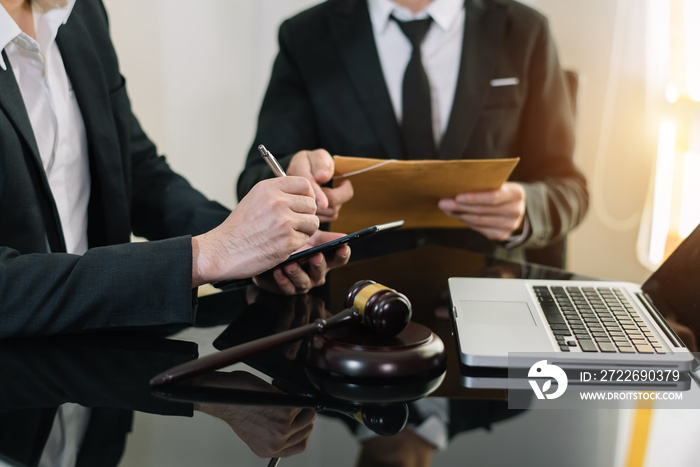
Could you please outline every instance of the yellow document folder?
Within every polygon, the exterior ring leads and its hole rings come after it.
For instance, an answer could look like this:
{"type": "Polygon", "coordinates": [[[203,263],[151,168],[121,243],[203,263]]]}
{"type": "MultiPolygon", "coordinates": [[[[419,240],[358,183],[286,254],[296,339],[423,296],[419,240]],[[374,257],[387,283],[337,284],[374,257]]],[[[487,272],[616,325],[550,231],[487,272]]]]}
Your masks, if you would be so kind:
{"type": "Polygon", "coordinates": [[[422,160],[406,161],[334,156],[335,166],[334,187],[346,180],[351,180],[354,190],[354,197],[342,206],[338,220],[332,223],[331,230],[341,232],[351,232],[372,225],[403,219],[405,228],[437,227],[442,228],[465,228],[463,223],[444,214],[438,207],[438,200],[445,198],[450,198],[465,192],[497,189],[507,180],[519,159],[422,160]]]}

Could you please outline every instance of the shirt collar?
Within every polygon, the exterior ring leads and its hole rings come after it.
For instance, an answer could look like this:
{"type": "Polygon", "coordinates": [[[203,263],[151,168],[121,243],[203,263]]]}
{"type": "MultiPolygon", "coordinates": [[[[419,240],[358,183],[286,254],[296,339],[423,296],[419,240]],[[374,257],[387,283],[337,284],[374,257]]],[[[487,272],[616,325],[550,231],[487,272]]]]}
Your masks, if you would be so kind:
{"type": "MultiPolygon", "coordinates": [[[[21,34],[21,30],[1,4],[0,6],[0,52],[16,37],[21,34]]],[[[0,67],[3,71],[8,69],[1,54],[0,56],[0,67]]]]}
{"type": "Polygon", "coordinates": [[[392,14],[402,20],[420,19],[430,16],[438,26],[445,30],[449,28],[457,17],[464,4],[464,0],[434,0],[423,10],[414,15],[410,10],[399,6],[391,0],[368,0],[368,8],[373,28],[375,35],[380,35],[385,31],[392,14]]]}
{"type": "MultiPolygon", "coordinates": [[[[53,0],[33,3],[34,13],[46,14],[50,16],[49,20],[52,25],[52,29],[53,39],[56,35],[60,25],[65,24],[72,10],[76,0],[67,0],[66,2],[59,0],[53,0]]],[[[0,52],[4,50],[6,46],[22,33],[22,31],[2,5],[0,5],[0,52]]],[[[0,70],[7,70],[7,65],[0,53],[0,70]]]]}

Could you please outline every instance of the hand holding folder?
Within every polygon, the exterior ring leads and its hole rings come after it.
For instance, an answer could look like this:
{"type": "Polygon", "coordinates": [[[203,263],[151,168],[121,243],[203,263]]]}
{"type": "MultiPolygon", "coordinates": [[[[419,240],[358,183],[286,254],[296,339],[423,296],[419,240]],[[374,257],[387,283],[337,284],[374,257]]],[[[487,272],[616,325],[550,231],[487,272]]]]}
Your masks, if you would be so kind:
{"type": "Polygon", "coordinates": [[[406,161],[334,156],[335,168],[334,187],[347,179],[353,183],[354,197],[343,205],[338,220],[331,224],[334,231],[353,231],[360,227],[384,222],[388,219],[401,218],[405,221],[404,228],[465,228],[464,224],[458,220],[448,216],[438,208],[438,200],[445,198],[452,198],[461,193],[497,189],[508,179],[519,159],[422,160],[406,161]]]}

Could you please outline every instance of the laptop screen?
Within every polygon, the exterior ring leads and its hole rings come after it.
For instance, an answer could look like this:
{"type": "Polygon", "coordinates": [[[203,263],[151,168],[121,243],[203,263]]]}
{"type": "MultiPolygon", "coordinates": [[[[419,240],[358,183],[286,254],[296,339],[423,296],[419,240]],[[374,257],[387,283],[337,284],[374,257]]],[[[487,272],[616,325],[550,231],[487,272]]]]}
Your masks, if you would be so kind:
{"type": "Polygon", "coordinates": [[[693,330],[696,337],[700,339],[700,226],[698,226],[676,249],[646,281],[642,286],[643,291],[650,296],[654,304],[667,320],[674,320],[689,327],[693,330]]]}

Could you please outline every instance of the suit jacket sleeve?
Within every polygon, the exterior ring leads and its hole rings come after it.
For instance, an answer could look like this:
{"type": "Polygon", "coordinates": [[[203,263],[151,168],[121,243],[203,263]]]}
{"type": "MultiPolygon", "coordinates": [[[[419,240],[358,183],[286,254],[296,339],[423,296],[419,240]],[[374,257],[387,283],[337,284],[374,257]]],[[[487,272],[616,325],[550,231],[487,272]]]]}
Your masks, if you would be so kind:
{"type": "Polygon", "coordinates": [[[529,68],[527,97],[522,112],[514,153],[522,158],[511,179],[522,182],[526,192],[526,210],[532,232],[528,239],[520,246],[527,247],[542,247],[561,239],[582,221],[588,207],[588,195],[585,178],[574,164],[574,116],[572,110],[571,100],[558,59],[555,45],[548,28],[547,21],[543,18],[532,37],[534,42],[529,68]]]}

